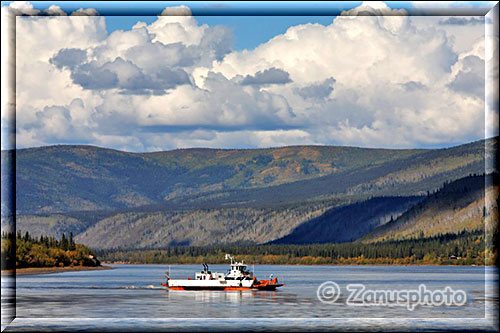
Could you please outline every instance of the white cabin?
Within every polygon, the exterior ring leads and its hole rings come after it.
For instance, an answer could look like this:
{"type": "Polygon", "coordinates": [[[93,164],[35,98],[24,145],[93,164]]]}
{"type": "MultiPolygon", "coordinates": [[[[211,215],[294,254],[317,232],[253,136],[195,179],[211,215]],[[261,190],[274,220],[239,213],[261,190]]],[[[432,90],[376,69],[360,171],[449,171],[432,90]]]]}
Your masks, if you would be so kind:
{"type": "Polygon", "coordinates": [[[243,261],[241,262],[236,262],[232,256],[226,254],[226,259],[231,259],[231,263],[230,268],[226,274],[217,272],[213,272],[209,271],[207,264],[203,264],[204,270],[195,274],[195,280],[253,280],[253,273],[249,271],[243,261]]]}
{"type": "Polygon", "coordinates": [[[231,260],[230,269],[226,275],[226,280],[249,280],[253,279],[253,272],[248,271],[246,266],[243,261],[241,262],[236,262],[232,256],[228,255],[226,255],[226,260],[229,259],[231,260]]]}

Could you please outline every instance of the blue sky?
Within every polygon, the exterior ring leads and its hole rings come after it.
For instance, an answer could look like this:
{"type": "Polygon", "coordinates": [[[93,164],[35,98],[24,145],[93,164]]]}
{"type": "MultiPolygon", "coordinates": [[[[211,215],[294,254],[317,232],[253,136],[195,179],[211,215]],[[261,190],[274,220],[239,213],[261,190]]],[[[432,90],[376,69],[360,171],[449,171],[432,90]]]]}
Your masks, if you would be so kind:
{"type": "MultiPolygon", "coordinates": [[[[109,34],[116,30],[129,30],[138,21],[142,21],[148,24],[152,23],[166,6],[187,5],[201,24],[229,26],[233,31],[235,42],[234,46],[235,50],[251,49],[279,34],[283,33],[291,26],[307,23],[316,23],[327,25],[331,23],[333,18],[343,10],[348,10],[358,6],[363,2],[357,1],[322,2],[318,1],[297,1],[293,2],[259,1],[248,2],[244,1],[141,1],[139,6],[135,1],[33,1],[29,2],[37,9],[42,11],[55,4],[68,13],[72,12],[80,8],[95,8],[100,14],[107,17],[106,23],[109,34]]],[[[414,7],[411,2],[399,1],[386,1],[387,5],[392,8],[403,8],[411,11],[414,7]]],[[[482,7],[486,2],[478,1],[471,3],[472,7],[482,7]]],[[[8,5],[14,1],[2,1],[2,6],[8,5]]]]}
{"type": "MultiPolygon", "coordinates": [[[[222,25],[232,28],[235,39],[235,43],[234,47],[236,50],[251,49],[279,34],[283,34],[289,27],[301,24],[312,23],[318,23],[324,25],[331,24],[334,16],[233,16],[196,16],[197,21],[201,24],[206,24],[211,26],[222,25]]],[[[128,30],[139,21],[149,24],[156,20],[156,16],[142,16],[138,17],[130,16],[109,16],[105,19],[109,33],[115,30],[128,30]]]]}
{"type": "MultiPolygon", "coordinates": [[[[52,2],[32,1],[31,3],[35,8],[43,11],[52,5],[56,5],[68,13],[72,12],[80,8],[94,8],[102,15],[108,15],[106,21],[108,33],[118,30],[129,30],[138,20],[150,24],[155,20],[157,15],[167,6],[187,5],[201,24],[229,26],[233,31],[235,42],[235,50],[251,49],[277,35],[283,33],[291,26],[307,23],[319,23],[325,25],[330,24],[334,16],[344,10],[358,6],[362,2],[337,2],[333,3],[311,2],[224,2],[190,2],[172,1],[168,2],[150,1],[140,2],[140,6],[126,1],[120,3],[112,1],[99,1],[95,2],[89,1],[56,1],[52,2]],[[293,16],[272,16],[273,12],[281,14],[287,12],[293,16]],[[306,15],[308,16],[296,15],[308,12],[321,16],[306,15]],[[248,16],[254,12],[262,14],[266,16],[248,16]],[[225,16],[216,15],[223,12],[225,16]]],[[[13,1],[3,1],[1,5],[8,5],[13,1]]]]}

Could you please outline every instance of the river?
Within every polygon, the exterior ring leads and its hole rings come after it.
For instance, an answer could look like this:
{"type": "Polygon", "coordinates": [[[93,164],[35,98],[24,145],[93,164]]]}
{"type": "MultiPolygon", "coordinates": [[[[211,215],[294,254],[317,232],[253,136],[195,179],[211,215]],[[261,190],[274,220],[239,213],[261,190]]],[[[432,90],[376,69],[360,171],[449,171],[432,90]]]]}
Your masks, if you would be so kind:
{"type": "MultiPolygon", "coordinates": [[[[15,303],[10,304],[15,311],[15,320],[7,326],[7,331],[43,330],[82,330],[89,331],[158,330],[189,331],[252,329],[259,330],[374,330],[386,329],[403,330],[435,330],[466,328],[472,330],[498,330],[495,316],[498,309],[498,269],[491,267],[451,266],[293,266],[255,265],[255,275],[259,278],[268,278],[271,273],[286,285],[276,291],[168,291],[160,285],[168,268],[164,265],[111,265],[116,269],[107,270],[68,272],[43,275],[17,276],[15,283],[2,275],[2,317],[8,311],[3,308],[9,300],[6,295],[15,292],[15,303]],[[455,292],[452,304],[439,303],[439,298],[423,302],[415,292],[408,303],[404,298],[390,299],[386,291],[398,291],[400,297],[408,290],[413,292],[425,287],[427,291],[444,293],[447,287],[449,292],[455,292]],[[364,289],[361,297],[353,298],[353,291],[362,285],[364,289]],[[329,287],[334,282],[339,289],[318,290],[321,285],[329,287]],[[378,292],[376,299],[370,298],[370,291],[378,292]]],[[[171,276],[175,278],[191,276],[202,269],[202,265],[170,265],[171,276]]],[[[226,272],[228,265],[212,265],[210,271],[226,272]]]]}

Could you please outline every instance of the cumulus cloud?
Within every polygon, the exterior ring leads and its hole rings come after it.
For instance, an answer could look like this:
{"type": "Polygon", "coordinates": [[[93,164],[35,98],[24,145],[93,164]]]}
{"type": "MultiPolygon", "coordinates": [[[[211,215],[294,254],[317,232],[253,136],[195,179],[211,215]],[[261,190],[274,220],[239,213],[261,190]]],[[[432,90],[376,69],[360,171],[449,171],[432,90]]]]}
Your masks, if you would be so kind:
{"type": "MultiPolygon", "coordinates": [[[[116,73],[108,69],[103,66],[101,67],[97,66],[95,62],[91,62],[77,67],[77,70],[71,74],[72,81],[85,89],[110,89],[118,87],[118,77],[116,73]]],[[[125,69],[137,69],[132,65],[134,64],[126,63],[121,67],[125,69]]],[[[106,63],[105,65],[110,65],[110,63],[106,63]]]]}
{"type": "Polygon", "coordinates": [[[484,25],[485,21],[484,22],[484,18],[468,17],[450,17],[448,18],[443,20],[438,23],[441,25],[484,25]]]}
{"type": "MultiPolygon", "coordinates": [[[[166,39],[165,43],[158,39],[158,35],[154,33],[157,22],[149,26],[137,25],[130,31],[115,31],[102,43],[88,50],[66,49],[61,50],[51,58],[50,62],[60,68],[69,68],[74,83],[86,89],[123,89],[122,93],[130,94],[135,92],[143,94],[147,89],[151,93],[157,94],[163,90],[173,88],[178,85],[191,84],[191,79],[188,73],[193,66],[209,63],[214,60],[219,60],[231,50],[230,38],[226,36],[230,31],[223,27],[203,27],[198,43],[187,45],[179,41],[173,41],[166,39]],[[90,55],[87,62],[83,63],[85,53],[90,55]]],[[[163,33],[171,26],[166,23],[163,33]]],[[[177,31],[179,26],[174,25],[172,30],[177,31]]],[[[193,25],[190,20],[188,25],[193,25]]]]}
{"type": "Polygon", "coordinates": [[[410,92],[417,91],[423,89],[427,88],[426,87],[425,85],[419,82],[413,81],[409,81],[402,84],[401,83],[401,87],[405,90],[410,92]]]}
{"type": "Polygon", "coordinates": [[[165,8],[160,15],[161,16],[191,16],[192,14],[191,10],[187,7],[182,5],[183,6],[169,7],[165,8]]]}
{"type": "Polygon", "coordinates": [[[365,1],[359,6],[351,9],[347,11],[342,11],[341,14],[343,16],[394,16],[407,15],[408,13],[403,9],[392,9],[383,2],[379,1],[365,1]]]}
{"type": "MultiPolygon", "coordinates": [[[[21,129],[22,133],[29,133],[29,142],[44,142],[47,144],[70,143],[75,143],[85,141],[92,139],[92,135],[88,130],[84,122],[81,122],[82,118],[82,113],[85,113],[85,107],[84,102],[78,98],[71,101],[69,105],[47,106],[35,113],[35,117],[29,121],[25,121],[21,129]]],[[[21,136],[22,141],[27,136],[21,136]]]]}
{"type": "Polygon", "coordinates": [[[296,88],[295,91],[297,94],[304,98],[320,99],[324,99],[328,97],[334,89],[333,84],[337,81],[332,77],[319,83],[313,84],[300,88],[296,88]]]}
{"type": "Polygon", "coordinates": [[[233,33],[228,27],[199,24],[186,6],[167,8],[151,25],[139,21],[131,30],[106,33],[105,18],[100,16],[62,17],[49,16],[19,18],[17,24],[17,142],[20,147],[58,143],[87,143],[127,150],[146,151],[195,146],[214,147],[260,147],[296,144],[341,144],[386,147],[411,147],[445,145],[471,141],[484,137],[484,70],[485,62],[484,29],[480,24],[444,23],[440,17],[408,17],[404,11],[391,9],[382,3],[366,3],[333,19],[329,25],[307,24],[294,26],[252,50],[233,51],[233,33]]]}
{"type": "MultiPolygon", "coordinates": [[[[290,73],[295,83],[289,88],[269,87],[268,91],[279,93],[286,97],[301,123],[307,124],[312,141],[383,146],[434,145],[444,143],[471,141],[484,135],[483,113],[485,101],[479,95],[482,84],[478,66],[471,68],[461,65],[466,53],[458,53],[454,48],[455,39],[461,37],[442,29],[437,18],[425,18],[425,24],[415,25],[420,18],[403,16],[377,17],[364,16],[360,17],[339,16],[328,26],[309,24],[289,28],[285,34],[276,37],[252,51],[233,53],[226,56],[222,62],[214,64],[213,70],[221,72],[229,78],[236,77],[242,73],[251,73],[264,67],[276,66],[290,73]],[[460,71],[479,79],[470,84],[478,88],[473,95],[459,91],[459,86],[454,86],[449,82],[460,81],[460,71]],[[307,98],[320,90],[330,98],[318,104],[318,99],[307,98]],[[331,77],[335,78],[335,89],[331,91],[328,84],[319,85],[331,77]],[[464,119],[468,119],[468,124],[463,123],[464,119]]],[[[468,54],[481,57],[481,50],[470,44],[467,49],[468,54]]],[[[483,32],[475,30],[475,38],[468,39],[479,43],[484,36],[483,32]]]]}
{"type": "Polygon", "coordinates": [[[39,10],[35,9],[34,8],[32,4],[26,1],[13,1],[8,7],[8,8],[12,14],[17,15],[37,15],[41,12],[39,10]]]}
{"type": "Polygon", "coordinates": [[[71,16],[96,16],[100,14],[95,9],[91,8],[90,8],[81,8],[71,13],[71,16]]]}
{"type": "Polygon", "coordinates": [[[484,88],[485,78],[485,64],[484,60],[474,55],[465,56],[461,61],[461,65],[462,67],[449,85],[450,88],[458,92],[465,94],[469,94],[477,96],[479,98],[483,98],[485,92],[484,88]]]}
{"type": "Polygon", "coordinates": [[[238,131],[246,129],[267,129],[294,128],[293,121],[295,116],[291,108],[283,97],[251,87],[243,88],[237,83],[229,80],[219,73],[210,72],[207,77],[206,88],[202,89],[192,86],[180,86],[173,93],[155,96],[113,96],[109,98],[100,106],[94,119],[100,124],[109,124],[112,128],[106,127],[106,131],[114,132],[117,124],[125,128],[135,125],[142,132],[177,132],[197,130],[222,131],[238,131]],[[116,112],[124,108],[128,111],[116,112]]]}
{"type": "Polygon", "coordinates": [[[101,66],[95,61],[75,66],[71,74],[72,81],[85,89],[97,90],[110,89],[119,89],[126,90],[127,94],[136,91],[142,92],[148,90],[160,90],[171,89],[178,85],[189,84],[190,80],[188,74],[181,69],[160,68],[157,72],[147,76],[140,68],[130,61],[118,57],[114,61],[105,63],[101,66]]]}
{"type": "Polygon", "coordinates": [[[56,55],[49,60],[50,63],[53,64],[60,69],[66,67],[71,69],[83,63],[87,58],[87,54],[85,50],[78,49],[74,48],[64,48],[59,51],[56,55]]]}
{"type": "Polygon", "coordinates": [[[67,13],[62,10],[59,6],[55,5],[51,5],[51,6],[44,11],[44,12],[46,15],[59,16],[67,16],[67,13]]]}
{"type": "Polygon", "coordinates": [[[273,67],[263,71],[259,71],[253,75],[248,75],[244,77],[241,81],[241,85],[254,85],[277,84],[284,84],[292,82],[289,73],[278,68],[273,67]]]}

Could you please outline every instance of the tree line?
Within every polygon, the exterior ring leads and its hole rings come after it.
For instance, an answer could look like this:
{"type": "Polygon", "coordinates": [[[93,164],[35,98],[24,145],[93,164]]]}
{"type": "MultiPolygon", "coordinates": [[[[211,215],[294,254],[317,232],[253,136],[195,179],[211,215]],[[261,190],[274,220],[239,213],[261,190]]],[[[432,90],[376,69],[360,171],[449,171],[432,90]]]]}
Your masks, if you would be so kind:
{"type": "Polygon", "coordinates": [[[74,242],[72,231],[67,237],[64,233],[60,239],[43,235],[36,237],[26,232],[23,234],[20,232],[2,232],[1,240],[2,270],[7,269],[33,267],[55,267],[78,266],[99,266],[100,262],[96,257],[91,249],[83,245],[74,242]]]}
{"type": "Polygon", "coordinates": [[[258,245],[244,245],[240,244],[207,246],[173,246],[160,249],[121,249],[99,250],[95,253],[104,261],[113,262],[146,263],[155,264],[166,263],[198,263],[209,262],[214,264],[225,263],[224,253],[230,253],[249,263],[266,264],[466,264],[489,265],[494,264],[497,257],[496,249],[486,249],[484,231],[478,230],[444,234],[423,238],[415,238],[367,243],[359,242],[300,245],[286,244],[258,245]]]}

